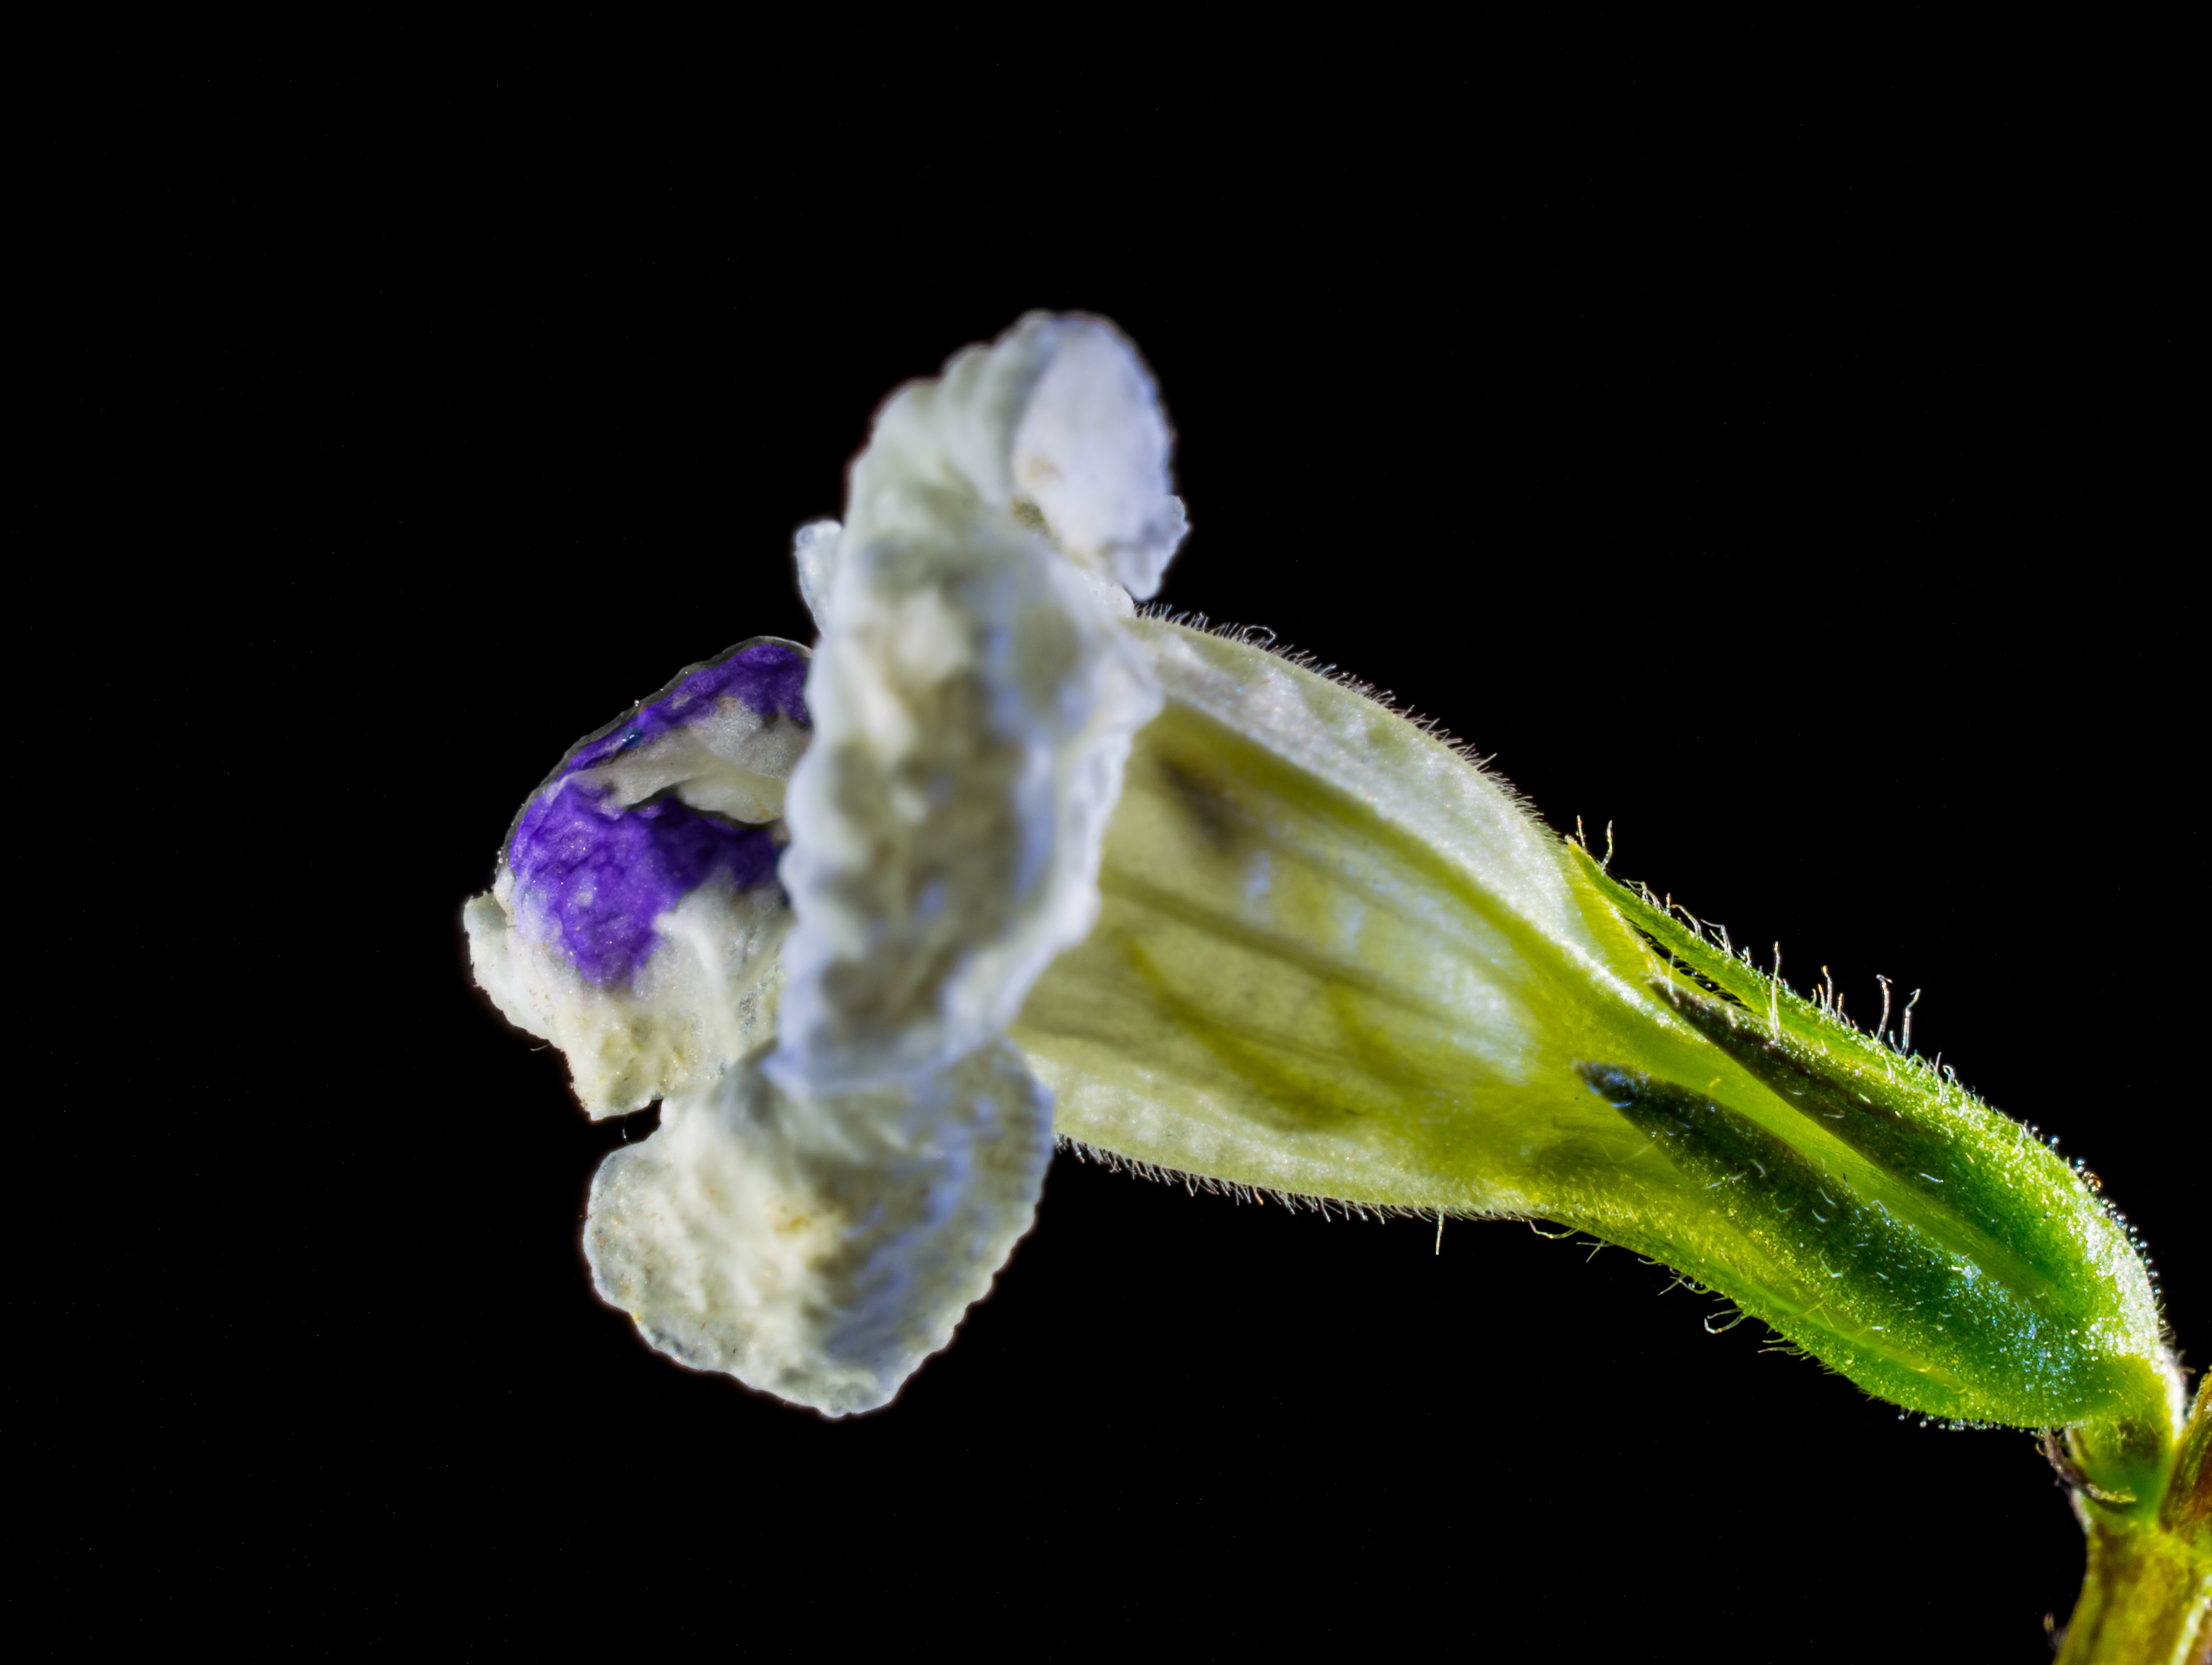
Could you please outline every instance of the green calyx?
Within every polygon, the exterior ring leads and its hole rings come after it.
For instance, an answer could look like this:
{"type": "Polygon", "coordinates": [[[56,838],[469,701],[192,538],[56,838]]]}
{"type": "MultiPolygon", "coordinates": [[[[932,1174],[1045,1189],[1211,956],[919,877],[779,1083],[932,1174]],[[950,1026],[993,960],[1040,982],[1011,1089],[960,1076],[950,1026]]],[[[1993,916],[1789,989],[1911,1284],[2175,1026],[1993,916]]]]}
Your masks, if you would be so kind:
{"type": "Polygon", "coordinates": [[[1135,1161],[1214,1180],[1389,1210],[1551,1219],[1661,1261],[1882,1399],[1936,1418],[2082,1431],[2084,1473],[2115,1510],[2156,1507],[2179,1420],[2177,1388],[2142,1260],[2088,1185],[2039,1140],[1938,1071],[1790,990],[1534,821],[1508,792],[1438,738],[1352,690],[1237,641],[1146,622],[1169,702],[1139,738],[1103,856],[1098,925],[1039,982],[1012,1035],[1056,1092],[1064,1134],[1135,1161]]]}
{"type": "Polygon", "coordinates": [[[1712,1189],[1727,1229],[1676,1214],[1668,1248],[1652,1251],[1735,1299],[1747,1312],[1881,1398],[1933,1415],[2034,1427],[2110,1423],[2154,1431],[2163,1451],[2178,1411],[2148,1273],[2124,1231],[2080,1176],[2021,1125],[1991,1109],[1936,1067],[1846,1024],[1824,1002],[1807,1001],[1673,917],[1672,910],[1609,880],[1579,848],[1569,849],[1593,892],[1647,940],[1657,962],[1652,979],[1682,1023],[1745,1075],[1696,1089],[1601,1065],[1585,1071],[1593,1088],[1650,1135],[1669,1161],[1712,1189]],[[1727,1275],[1740,1242],[1756,1243],[1795,1285],[1735,1287],[1727,1275]],[[1793,1303],[1817,1276],[1827,1286],[1809,1306],[1793,1303]]]}

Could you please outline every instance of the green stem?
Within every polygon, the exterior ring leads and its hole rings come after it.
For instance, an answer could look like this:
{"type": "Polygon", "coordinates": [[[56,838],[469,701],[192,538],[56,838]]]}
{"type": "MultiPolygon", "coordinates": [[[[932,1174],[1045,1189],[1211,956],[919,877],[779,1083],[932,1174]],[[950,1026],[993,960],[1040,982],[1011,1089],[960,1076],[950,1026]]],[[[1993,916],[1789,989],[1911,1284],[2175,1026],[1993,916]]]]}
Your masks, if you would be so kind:
{"type": "MultiPolygon", "coordinates": [[[[2075,1504],[2088,1534],[2088,1558],[2082,1590],[2065,1632],[2058,1665],[2212,1665],[2212,1394],[2202,1389],[2154,1508],[2114,1506],[2096,1500],[2094,1473],[2085,1476],[2092,1491],[2076,1490],[2075,1504]]],[[[2073,1446],[2077,1457],[2089,1455],[2077,1438],[2073,1446]]]]}
{"type": "Polygon", "coordinates": [[[2154,1531],[2127,1532],[2093,1523],[2085,1582],[2059,1656],[2060,1665],[2191,1665],[2206,1656],[2191,1646],[2204,1640],[2206,1579],[2204,1566],[2168,1534],[2154,1531]]]}

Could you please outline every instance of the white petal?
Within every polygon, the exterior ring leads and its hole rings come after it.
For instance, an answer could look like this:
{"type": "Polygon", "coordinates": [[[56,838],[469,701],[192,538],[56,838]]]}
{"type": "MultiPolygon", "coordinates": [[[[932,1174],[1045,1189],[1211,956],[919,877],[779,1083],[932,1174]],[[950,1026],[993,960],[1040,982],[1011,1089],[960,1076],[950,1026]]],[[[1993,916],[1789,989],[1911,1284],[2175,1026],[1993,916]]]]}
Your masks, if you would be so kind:
{"type": "Polygon", "coordinates": [[[800,922],[787,948],[778,1053],[765,1066],[788,1091],[838,1091],[942,1068],[1001,1033],[1052,957],[1082,939],[1096,916],[1097,854],[1133,735],[1158,708],[1158,688],[1104,583],[1053,548],[1007,494],[1012,449],[1031,392],[1053,390],[1063,348],[1083,373],[1063,386],[1053,422],[1069,479],[1111,480],[1119,459],[1151,443],[1113,424],[1158,425],[1157,406],[1118,384],[1087,404],[1079,394],[1121,344],[1103,325],[1031,318],[997,347],[960,355],[941,381],[908,387],[889,403],[858,463],[826,632],[809,672],[815,746],[793,775],[787,809],[794,839],[781,871],[800,922]],[[1088,469],[1086,443],[1111,465],[1088,469]]]}
{"type": "Polygon", "coordinates": [[[585,1245],[602,1297],[631,1314],[652,1345],[696,1368],[730,1372],[752,1385],[835,1416],[883,1405],[926,1357],[946,1345],[965,1308],[987,1292],[994,1272],[1030,1225],[1052,1145],[1048,1101],[1011,1045],[988,1046],[945,1073],[890,1091],[793,1100],[747,1066],[704,1091],[665,1103],[657,1133],[608,1158],[594,1180],[585,1245]]]}
{"type": "Polygon", "coordinates": [[[552,1042],[566,1057],[578,1098],[593,1120],[634,1112],[664,1097],[699,1089],[774,1033],[774,1011],[782,975],[777,951],[792,924],[789,907],[774,884],[745,889],[713,883],[693,891],[653,921],[661,939],[634,981],[600,985],[586,980],[546,933],[514,928],[513,877],[503,870],[492,893],[472,899],[463,914],[475,976],[504,1017],[525,1031],[552,1042]]]}
{"type": "Polygon", "coordinates": [[[1128,343],[1105,325],[1080,321],[1066,324],[1026,404],[1013,445],[1012,471],[1017,494],[1036,505],[1060,545],[1078,562],[1111,578],[1139,599],[1150,599],[1188,528],[1183,506],[1170,491],[1169,465],[1171,435],[1146,371],[1128,343]]]}
{"type": "Polygon", "coordinates": [[[946,500],[967,499],[974,509],[1014,513],[1041,530],[1072,561],[1141,599],[1151,598],[1188,526],[1182,504],[1172,494],[1168,463],[1173,439],[1149,375],[1130,343],[1103,319],[1030,315],[998,343],[956,355],[939,379],[910,384],[887,401],[852,472],[843,545],[921,532],[961,509],[946,500]]]}
{"type": "Polygon", "coordinates": [[[847,553],[834,617],[809,679],[816,746],[793,777],[787,808],[794,841],[782,870],[801,923],[787,950],[781,1048],[770,1070],[791,1090],[836,1091],[940,1068],[1000,1034],[1053,955],[1081,939],[1095,916],[1097,852],[1132,735],[1157,708],[1158,692],[1121,625],[1067,564],[1018,528],[981,517],[938,539],[884,540],[847,553]]]}
{"type": "Polygon", "coordinates": [[[842,528],[835,520],[821,520],[801,526],[793,537],[793,554],[802,598],[815,618],[817,629],[827,629],[826,607],[834,580],[836,556],[842,528]]]}

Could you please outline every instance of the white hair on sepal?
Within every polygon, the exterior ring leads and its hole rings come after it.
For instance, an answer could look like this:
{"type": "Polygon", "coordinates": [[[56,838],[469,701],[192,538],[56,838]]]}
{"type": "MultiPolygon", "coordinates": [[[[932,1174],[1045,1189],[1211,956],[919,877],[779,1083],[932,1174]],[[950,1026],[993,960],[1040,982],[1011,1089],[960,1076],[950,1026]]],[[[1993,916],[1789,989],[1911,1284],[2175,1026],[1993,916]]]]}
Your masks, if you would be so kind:
{"type": "Polygon", "coordinates": [[[1262,1206],[1271,1201],[1290,1212],[1310,1212],[1328,1219],[1339,1217],[1384,1223],[1395,1219],[1410,1219],[1441,1226],[1446,1218],[1470,1222],[1526,1219],[1528,1213],[1511,1202],[1473,1202],[1403,1204],[1352,1200],[1218,1178],[1120,1153],[1063,1132],[1055,1133],[1055,1149],[1083,1163],[1139,1179],[1185,1188],[1187,1194],[1223,1196],[1236,1203],[1262,1206]]]}

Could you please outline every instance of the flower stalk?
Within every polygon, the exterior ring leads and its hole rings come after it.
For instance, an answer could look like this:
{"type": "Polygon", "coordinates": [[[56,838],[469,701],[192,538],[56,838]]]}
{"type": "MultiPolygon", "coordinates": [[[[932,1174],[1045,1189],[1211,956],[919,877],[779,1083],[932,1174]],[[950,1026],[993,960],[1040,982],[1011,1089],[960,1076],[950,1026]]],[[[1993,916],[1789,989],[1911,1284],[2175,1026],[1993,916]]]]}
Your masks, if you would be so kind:
{"type": "Polygon", "coordinates": [[[2071,1431],[2064,1442],[2047,1441],[2055,1464],[2070,1482],[2075,1510],[2089,1540],[2082,1593],[2059,1641],[2058,1665],[2200,1665],[2212,1655],[2212,1395],[2201,1384],[2185,1431],[2170,1449],[2170,1463],[2161,1473],[2147,1449],[2131,1463],[2114,1464],[2105,1449],[2111,1435],[2094,1427],[2071,1431]],[[2113,1480],[2149,1479],[2141,1493],[2118,1494],[2109,1488],[2113,1480]]]}

